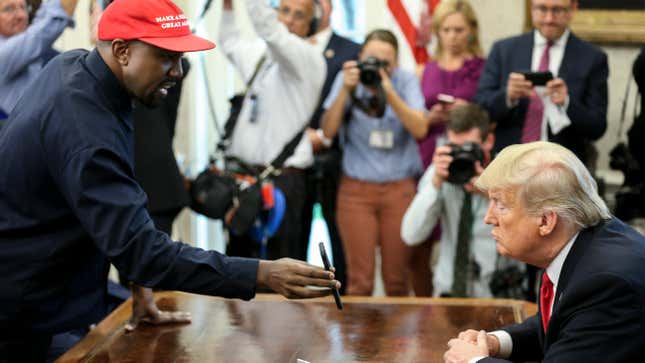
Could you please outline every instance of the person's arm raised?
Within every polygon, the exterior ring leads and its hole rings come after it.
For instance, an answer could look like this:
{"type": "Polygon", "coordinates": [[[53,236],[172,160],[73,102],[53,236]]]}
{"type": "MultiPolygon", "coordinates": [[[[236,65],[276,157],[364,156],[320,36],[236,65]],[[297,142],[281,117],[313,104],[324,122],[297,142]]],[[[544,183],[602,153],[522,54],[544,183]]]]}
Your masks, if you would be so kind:
{"type": "Polygon", "coordinates": [[[417,140],[422,139],[426,136],[429,126],[429,120],[424,111],[415,109],[409,106],[404,99],[399,95],[391,82],[390,77],[384,69],[380,69],[380,74],[382,79],[381,83],[386,96],[387,101],[407,131],[417,140]]]}
{"type": "Polygon", "coordinates": [[[316,79],[320,81],[321,87],[326,73],[326,65],[323,55],[304,38],[290,32],[284,25],[280,23],[276,15],[276,11],[269,6],[264,0],[246,0],[246,6],[249,17],[255,31],[266,43],[271,54],[271,58],[279,64],[290,76],[300,80],[307,79],[316,79]]]}
{"type": "Polygon", "coordinates": [[[342,85],[337,93],[336,97],[331,105],[323,115],[321,123],[323,132],[326,138],[333,139],[337,134],[343,121],[345,112],[345,106],[353,91],[357,85],[359,80],[360,72],[357,66],[357,62],[352,60],[344,63],[342,73],[342,85]]]}
{"type": "Polygon", "coordinates": [[[54,1],[43,3],[37,13],[35,18],[25,31],[10,37],[0,45],[0,78],[5,79],[10,79],[25,71],[27,67],[35,62],[44,52],[48,50],[66,28],[72,24],[71,16],[78,0],[61,0],[60,3],[54,1]],[[69,12],[66,7],[67,3],[68,3],[69,12]]]}
{"type": "Polygon", "coordinates": [[[61,5],[65,12],[71,17],[73,16],[78,2],[78,0],[59,0],[61,1],[61,5]]]}

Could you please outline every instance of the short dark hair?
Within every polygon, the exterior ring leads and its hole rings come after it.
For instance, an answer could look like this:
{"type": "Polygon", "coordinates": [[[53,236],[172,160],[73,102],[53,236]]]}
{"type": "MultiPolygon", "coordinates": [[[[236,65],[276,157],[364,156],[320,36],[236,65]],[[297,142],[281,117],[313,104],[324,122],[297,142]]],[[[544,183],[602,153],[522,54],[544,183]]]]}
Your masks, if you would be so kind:
{"type": "Polygon", "coordinates": [[[398,53],[398,41],[395,35],[390,31],[386,29],[376,29],[368,33],[361,47],[361,50],[370,40],[377,40],[382,41],[388,43],[393,46],[397,55],[398,53]]]}
{"type": "Polygon", "coordinates": [[[447,124],[447,129],[457,133],[465,132],[475,128],[479,128],[482,140],[482,141],[486,139],[490,130],[490,119],[487,111],[476,104],[470,103],[456,106],[450,111],[449,120],[447,124]]]}

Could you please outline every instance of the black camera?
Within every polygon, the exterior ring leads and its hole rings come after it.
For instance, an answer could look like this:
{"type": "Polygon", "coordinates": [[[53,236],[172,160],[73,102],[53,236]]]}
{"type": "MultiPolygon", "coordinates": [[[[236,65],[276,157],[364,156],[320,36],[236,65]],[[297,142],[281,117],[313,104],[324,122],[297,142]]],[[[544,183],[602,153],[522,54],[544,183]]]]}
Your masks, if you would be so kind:
{"type": "Polygon", "coordinates": [[[629,221],[633,219],[645,217],[645,208],[642,207],[645,205],[645,184],[643,181],[643,173],[639,163],[624,143],[620,143],[614,147],[610,153],[610,168],[623,172],[624,176],[624,182],[615,195],[615,203],[614,214],[619,218],[625,221],[629,221]]]}
{"type": "Polygon", "coordinates": [[[489,285],[491,292],[495,298],[523,299],[525,298],[524,283],[526,273],[518,268],[517,266],[509,266],[505,268],[497,268],[493,273],[490,280],[489,285]]]}
{"type": "Polygon", "coordinates": [[[639,163],[624,143],[619,143],[610,151],[610,165],[611,169],[618,170],[624,173],[625,178],[624,185],[635,185],[641,182],[642,177],[639,163]]]}
{"type": "Polygon", "coordinates": [[[461,145],[449,144],[451,150],[450,155],[453,159],[448,168],[449,174],[447,181],[454,184],[462,185],[469,181],[476,173],[475,165],[478,160],[482,166],[484,162],[484,154],[479,144],[471,142],[467,142],[461,145]]]}
{"type": "Polygon", "coordinates": [[[381,79],[379,69],[388,67],[388,62],[377,58],[372,56],[370,56],[363,61],[358,63],[358,67],[360,71],[360,82],[367,86],[375,86],[381,83],[381,79]]]}

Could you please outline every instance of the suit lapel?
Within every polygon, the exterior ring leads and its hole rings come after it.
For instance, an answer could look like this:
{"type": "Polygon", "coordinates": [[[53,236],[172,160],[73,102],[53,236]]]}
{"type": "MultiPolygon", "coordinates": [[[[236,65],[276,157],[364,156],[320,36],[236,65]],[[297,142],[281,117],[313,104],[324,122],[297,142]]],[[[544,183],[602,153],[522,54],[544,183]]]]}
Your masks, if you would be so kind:
{"type": "MultiPolygon", "coordinates": [[[[580,231],[580,232],[566,258],[559,277],[557,290],[555,294],[555,302],[557,303],[566,289],[579,261],[587,247],[586,247],[590,242],[594,232],[597,227],[591,227],[580,231]]],[[[554,305],[554,313],[555,311],[558,305],[554,305]]]]}
{"type": "Polygon", "coordinates": [[[331,63],[336,56],[337,50],[338,52],[340,38],[334,33],[332,33],[331,37],[324,52],[324,56],[327,62],[327,63],[331,63]]]}
{"type": "Polygon", "coordinates": [[[515,72],[520,71],[531,71],[532,56],[534,44],[534,37],[533,32],[528,32],[523,35],[519,43],[518,50],[515,54],[516,54],[516,69],[510,70],[515,72]]]}
{"type": "Polygon", "coordinates": [[[565,46],[563,57],[560,67],[558,71],[558,77],[564,79],[562,80],[568,81],[568,76],[571,70],[575,67],[574,63],[576,58],[576,47],[579,40],[573,33],[570,33],[565,46]]]}
{"type": "MultiPolygon", "coordinates": [[[[567,287],[577,266],[593,236],[596,229],[602,226],[602,223],[600,225],[581,230],[569,252],[562,267],[558,281],[557,289],[554,296],[554,302],[550,320],[552,322],[558,319],[560,307],[560,301],[567,292],[567,287]]],[[[552,333],[553,324],[549,324],[544,343],[545,349],[549,344],[549,340],[548,338],[552,333]]]]}

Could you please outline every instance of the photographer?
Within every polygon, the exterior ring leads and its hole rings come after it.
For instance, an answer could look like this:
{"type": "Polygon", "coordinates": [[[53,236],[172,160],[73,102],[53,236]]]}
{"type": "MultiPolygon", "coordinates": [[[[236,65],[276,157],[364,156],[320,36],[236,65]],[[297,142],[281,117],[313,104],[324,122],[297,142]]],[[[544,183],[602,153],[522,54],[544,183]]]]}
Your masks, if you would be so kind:
{"type": "MultiPolygon", "coordinates": [[[[622,142],[617,144],[610,153],[610,168],[622,171],[624,175],[624,183],[616,193],[614,215],[619,218],[630,223],[638,223],[634,220],[645,218],[645,168],[645,153],[641,142],[645,137],[645,95],[645,48],[644,46],[633,64],[632,71],[634,80],[637,86],[641,101],[640,108],[640,114],[635,115],[632,125],[628,132],[628,145],[622,142]]],[[[626,107],[623,103],[623,113],[626,107]]],[[[628,101],[626,97],[624,102],[628,101]]]]}
{"type": "MultiPolygon", "coordinates": [[[[245,0],[244,4],[257,37],[244,37],[234,13],[232,0],[222,1],[223,11],[220,27],[220,47],[245,81],[251,80],[257,68],[256,76],[245,97],[226,153],[249,165],[258,172],[263,171],[286,147],[299,132],[303,134],[296,148],[284,162],[279,172],[272,180],[276,187],[284,193],[287,207],[283,220],[273,237],[268,240],[267,255],[269,259],[288,257],[304,259],[306,255],[306,247],[303,243],[303,212],[306,196],[306,183],[305,170],[313,164],[313,154],[312,145],[306,134],[302,131],[315,111],[326,73],[325,61],[321,52],[308,41],[307,37],[315,27],[316,2],[312,0],[301,1],[280,0],[277,11],[271,8],[262,0],[245,0]]],[[[259,254],[256,241],[247,234],[239,235],[232,233],[226,252],[231,255],[251,257],[259,254]]]]}
{"type": "Polygon", "coordinates": [[[440,296],[487,298],[494,297],[489,285],[497,264],[502,263],[506,265],[512,262],[498,256],[490,227],[483,222],[489,203],[488,199],[474,189],[474,181],[482,172],[484,167],[491,159],[491,152],[494,142],[494,136],[490,129],[488,114],[475,104],[458,105],[451,111],[447,125],[447,137],[449,145],[440,146],[435,150],[432,163],[419,182],[418,192],[405,214],[401,229],[403,240],[409,245],[416,245],[425,241],[440,218],[442,231],[439,256],[433,279],[434,295],[440,296]]]}
{"type": "Polygon", "coordinates": [[[51,52],[51,47],[66,27],[74,25],[72,17],[77,4],[77,0],[52,0],[44,3],[39,9],[31,25],[29,23],[29,6],[25,0],[0,0],[0,65],[0,114],[10,114],[29,83],[36,77],[50,56],[51,52]]]}
{"type": "Polygon", "coordinates": [[[408,295],[407,269],[411,250],[402,242],[399,231],[402,217],[415,192],[415,178],[422,170],[415,140],[425,136],[427,129],[423,98],[418,81],[413,74],[397,68],[398,43],[394,35],[386,30],[375,30],[368,35],[362,46],[358,61],[347,61],[340,72],[324,105],[327,110],[322,119],[323,132],[327,138],[333,138],[340,132],[340,143],[343,148],[342,167],[343,174],[338,192],[337,221],[346,256],[348,280],[347,295],[371,295],[374,281],[374,249],[379,244],[381,248],[383,281],[387,295],[408,295]]]}

